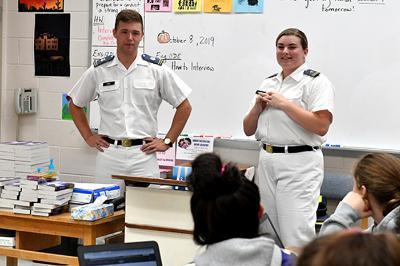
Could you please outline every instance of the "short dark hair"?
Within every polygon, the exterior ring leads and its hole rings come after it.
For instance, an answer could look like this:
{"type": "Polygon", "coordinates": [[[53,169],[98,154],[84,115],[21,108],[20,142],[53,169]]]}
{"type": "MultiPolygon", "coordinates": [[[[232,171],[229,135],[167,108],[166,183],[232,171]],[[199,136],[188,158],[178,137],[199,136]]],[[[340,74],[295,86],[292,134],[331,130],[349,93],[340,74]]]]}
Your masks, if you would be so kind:
{"type": "Polygon", "coordinates": [[[304,49],[308,48],[308,41],[306,36],[305,33],[300,30],[296,28],[288,28],[281,32],[276,39],[276,46],[277,46],[279,39],[283,36],[296,36],[300,38],[302,48],[304,49]]]}
{"type": "Polygon", "coordinates": [[[194,222],[194,227],[193,238],[196,243],[202,245],[206,245],[215,243],[232,238],[253,238],[258,236],[259,219],[260,195],[257,185],[250,181],[242,175],[238,168],[232,164],[223,165],[220,158],[216,155],[212,153],[205,153],[197,157],[192,164],[192,172],[188,179],[189,189],[193,192],[191,200],[191,210],[194,222]]]}
{"type": "Polygon", "coordinates": [[[114,29],[116,30],[118,27],[120,21],[125,22],[139,22],[141,25],[142,31],[143,33],[143,19],[140,13],[134,10],[128,9],[126,9],[119,12],[116,17],[114,29]]]}

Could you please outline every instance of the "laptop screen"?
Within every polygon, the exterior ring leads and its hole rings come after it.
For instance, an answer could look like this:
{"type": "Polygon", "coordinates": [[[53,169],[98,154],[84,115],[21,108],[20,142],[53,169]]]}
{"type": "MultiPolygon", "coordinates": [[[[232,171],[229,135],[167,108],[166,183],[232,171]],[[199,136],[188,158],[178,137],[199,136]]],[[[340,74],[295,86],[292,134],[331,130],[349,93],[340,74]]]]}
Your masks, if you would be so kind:
{"type": "Polygon", "coordinates": [[[157,243],[153,241],[148,241],[146,242],[142,242],[124,243],[103,245],[87,246],[82,246],[78,248],[78,254],[80,265],[86,266],[103,265],[116,265],[120,266],[122,265],[145,266],[158,266],[162,265],[157,243]]]}

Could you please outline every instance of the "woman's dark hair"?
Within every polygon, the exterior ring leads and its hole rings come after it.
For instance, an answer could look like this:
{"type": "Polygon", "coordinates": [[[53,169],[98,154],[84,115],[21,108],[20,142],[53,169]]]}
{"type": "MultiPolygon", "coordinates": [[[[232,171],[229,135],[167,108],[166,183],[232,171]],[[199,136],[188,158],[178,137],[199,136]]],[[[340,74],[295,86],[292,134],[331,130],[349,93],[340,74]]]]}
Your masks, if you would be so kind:
{"type": "Polygon", "coordinates": [[[306,36],[305,33],[300,30],[296,28],[288,28],[281,32],[276,39],[276,46],[277,46],[279,39],[283,36],[296,36],[299,38],[300,38],[302,48],[304,49],[308,48],[308,41],[306,36]]]}
{"type": "Polygon", "coordinates": [[[191,210],[194,222],[194,228],[193,237],[195,242],[201,245],[211,244],[232,238],[253,238],[258,236],[260,197],[259,190],[257,186],[242,175],[237,167],[230,163],[224,166],[218,156],[212,153],[205,153],[197,157],[192,164],[192,172],[188,179],[189,188],[192,192],[191,205],[191,210]]]}
{"type": "Polygon", "coordinates": [[[309,243],[304,249],[297,262],[297,266],[351,266],[356,265],[373,266],[377,265],[394,266],[400,265],[400,244],[395,235],[389,233],[373,234],[369,233],[345,231],[324,236],[316,239],[309,243]]]}

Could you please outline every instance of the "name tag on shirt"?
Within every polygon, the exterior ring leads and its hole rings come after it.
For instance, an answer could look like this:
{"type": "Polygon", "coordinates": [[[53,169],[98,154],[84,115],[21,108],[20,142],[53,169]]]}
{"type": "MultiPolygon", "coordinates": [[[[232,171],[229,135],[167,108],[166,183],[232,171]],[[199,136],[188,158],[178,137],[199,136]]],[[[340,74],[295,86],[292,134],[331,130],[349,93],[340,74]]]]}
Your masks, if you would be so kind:
{"type": "Polygon", "coordinates": [[[108,86],[115,85],[115,81],[110,81],[109,82],[105,82],[104,81],[103,86],[108,86]]]}

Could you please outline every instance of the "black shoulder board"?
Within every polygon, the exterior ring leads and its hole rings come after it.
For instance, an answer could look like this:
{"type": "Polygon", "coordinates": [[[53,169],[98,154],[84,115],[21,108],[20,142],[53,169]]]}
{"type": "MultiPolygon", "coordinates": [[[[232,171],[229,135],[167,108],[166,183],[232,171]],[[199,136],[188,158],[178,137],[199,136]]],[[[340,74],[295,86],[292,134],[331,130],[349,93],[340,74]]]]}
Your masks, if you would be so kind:
{"type": "Polygon", "coordinates": [[[93,64],[95,68],[96,67],[97,67],[101,65],[114,59],[114,56],[112,55],[110,55],[105,57],[101,59],[96,60],[93,64]]]}
{"type": "Polygon", "coordinates": [[[161,66],[164,62],[164,60],[156,57],[153,57],[147,54],[142,54],[142,58],[143,60],[154,64],[159,65],[161,66]]]}
{"type": "Polygon", "coordinates": [[[279,74],[277,73],[276,73],[268,77],[266,78],[268,79],[274,77],[275,77],[279,74]]]}
{"type": "Polygon", "coordinates": [[[305,70],[303,73],[305,74],[303,75],[307,75],[310,76],[314,78],[320,75],[320,72],[310,69],[305,70]]]}

